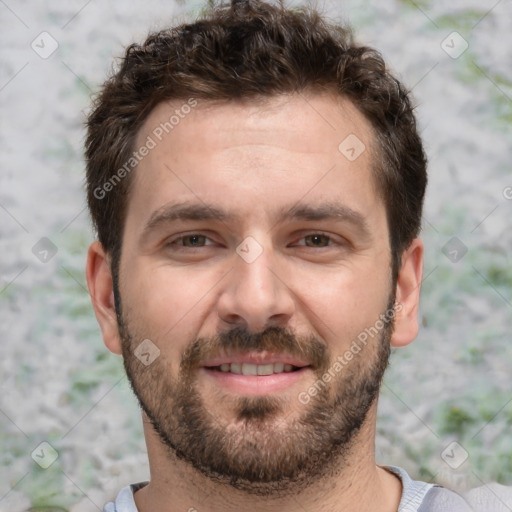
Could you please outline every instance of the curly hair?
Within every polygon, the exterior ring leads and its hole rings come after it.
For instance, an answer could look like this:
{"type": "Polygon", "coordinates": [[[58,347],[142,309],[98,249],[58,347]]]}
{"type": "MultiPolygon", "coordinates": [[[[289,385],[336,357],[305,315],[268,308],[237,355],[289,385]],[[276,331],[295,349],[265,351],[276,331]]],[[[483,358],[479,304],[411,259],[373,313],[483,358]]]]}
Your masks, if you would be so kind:
{"type": "Polygon", "coordinates": [[[281,94],[299,93],[305,91],[333,91],[351,101],[371,124],[376,138],[377,155],[373,157],[372,168],[378,191],[385,204],[389,229],[394,279],[398,273],[402,253],[419,233],[424,195],[427,181],[426,158],[418,131],[410,97],[403,85],[390,73],[380,53],[372,48],[355,44],[350,28],[329,23],[313,8],[291,9],[257,0],[233,1],[229,6],[210,7],[197,21],[150,34],[144,43],[130,45],[117,72],[105,82],[95,101],[87,122],[87,135],[85,147],[88,206],[99,241],[112,258],[112,271],[116,273],[121,251],[123,229],[133,172],[120,172],[132,156],[137,133],[152,110],[161,102],[180,99],[186,102],[201,100],[257,100],[281,94]],[[112,186],[104,187],[114,177],[121,177],[112,186]]]}

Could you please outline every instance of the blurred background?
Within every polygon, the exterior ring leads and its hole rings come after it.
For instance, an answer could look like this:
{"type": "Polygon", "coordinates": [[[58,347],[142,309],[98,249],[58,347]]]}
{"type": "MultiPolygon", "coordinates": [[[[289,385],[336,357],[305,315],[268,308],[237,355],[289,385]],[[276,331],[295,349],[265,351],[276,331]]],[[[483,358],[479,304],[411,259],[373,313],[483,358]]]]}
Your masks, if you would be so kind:
{"type": "MultiPolygon", "coordinates": [[[[138,408],[123,372],[121,361],[104,347],[88,297],[84,273],[86,250],[93,238],[84,197],[83,124],[91,99],[128,43],[144,39],[149,31],[187,21],[207,5],[207,1],[109,1],[1,0],[0,5],[0,343],[0,511],[49,510],[83,511],[99,509],[126,484],[148,479],[149,474],[138,408]]],[[[426,252],[419,337],[412,345],[395,351],[382,390],[377,442],[378,463],[403,466],[414,478],[435,481],[461,491],[490,482],[512,485],[512,261],[512,3],[508,0],[495,1],[387,0],[317,2],[318,7],[333,21],[350,21],[359,41],[378,48],[399,78],[414,92],[419,123],[429,157],[430,176],[423,229],[426,252]]]]}

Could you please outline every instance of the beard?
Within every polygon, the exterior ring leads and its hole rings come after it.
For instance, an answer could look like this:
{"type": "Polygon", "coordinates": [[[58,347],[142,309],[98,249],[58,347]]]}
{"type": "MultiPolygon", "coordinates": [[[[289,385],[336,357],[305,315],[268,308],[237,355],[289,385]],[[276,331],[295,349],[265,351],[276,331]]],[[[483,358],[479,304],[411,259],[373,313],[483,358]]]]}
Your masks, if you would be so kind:
{"type": "MultiPolygon", "coordinates": [[[[389,360],[393,318],[385,322],[383,328],[327,383],[321,378],[335,363],[324,341],[313,336],[299,337],[282,327],[270,327],[259,333],[251,333],[240,327],[206,338],[193,338],[182,355],[177,377],[170,375],[171,361],[166,361],[164,352],[147,367],[133,353],[143,337],[137,337],[122,314],[119,295],[117,301],[118,326],[122,341],[124,365],[134,393],[168,453],[170,460],[180,459],[213,481],[257,496],[280,497],[294,494],[328,476],[335,476],[347,465],[362,426],[372,405],[376,402],[383,376],[389,360]],[[273,396],[239,396],[216,394],[214,403],[206,403],[197,384],[199,362],[229,351],[238,353],[248,351],[285,353],[309,361],[314,372],[316,383],[321,383],[317,393],[305,404],[295,397],[273,396]],[[229,409],[229,417],[217,414],[216,408],[229,409]]],[[[394,298],[394,293],[389,297],[387,311],[393,310],[394,298]]],[[[155,343],[162,349],[163,339],[155,343]]]]}

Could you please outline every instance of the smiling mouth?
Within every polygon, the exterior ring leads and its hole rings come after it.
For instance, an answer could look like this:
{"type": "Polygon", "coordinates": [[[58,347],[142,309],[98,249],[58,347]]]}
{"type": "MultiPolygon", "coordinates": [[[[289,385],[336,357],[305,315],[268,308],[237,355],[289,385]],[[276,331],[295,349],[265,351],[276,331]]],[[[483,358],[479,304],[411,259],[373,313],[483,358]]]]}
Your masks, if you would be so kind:
{"type": "Polygon", "coordinates": [[[297,371],[309,366],[297,366],[290,364],[277,362],[279,363],[263,364],[239,363],[226,363],[216,366],[205,366],[206,369],[225,373],[229,373],[247,376],[262,376],[285,373],[289,373],[297,371]]]}
{"type": "Polygon", "coordinates": [[[290,355],[265,352],[250,352],[241,354],[222,355],[204,362],[201,366],[202,373],[206,379],[211,379],[208,385],[219,386],[228,391],[237,395],[254,396],[264,396],[270,394],[285,392],[294,386],[298,386],[314,367],[307,361],[290,355]]]}

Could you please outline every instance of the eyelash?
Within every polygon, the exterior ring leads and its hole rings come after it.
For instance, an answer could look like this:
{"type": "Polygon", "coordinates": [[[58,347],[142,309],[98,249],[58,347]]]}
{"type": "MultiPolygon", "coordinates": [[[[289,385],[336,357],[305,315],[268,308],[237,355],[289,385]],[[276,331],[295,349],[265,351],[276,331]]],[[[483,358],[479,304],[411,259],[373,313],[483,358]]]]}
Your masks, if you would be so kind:
{"type": "MultiPolygon", "coordinates": [[[[183,250],[196,249],[201,248],[208,247],[211,245],[206,245],[191,247],[181,245],[178,243],[188,238],[197,237],[201,237],[207,240],[211,240],[207,236],[200,233],[191,233],[189,234],[181,235],[169,241],[166,245],[167,247],[180,248],[178,250],[183,250]]],[[[326,249],[333,246],[336,242],[334,241],[332,236],[322,232],[315,232],[304,235],[299,239],[301,240],[311,237],[326,237],[328,244],[327,246],[308,246],[304,244],[300,244],[301,247],[315,248],[320,249],[326,249]]],[[[340,245],[339,241],[337,245],[340,245]]]]}

